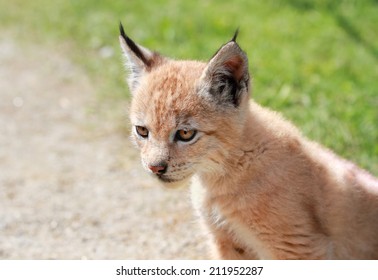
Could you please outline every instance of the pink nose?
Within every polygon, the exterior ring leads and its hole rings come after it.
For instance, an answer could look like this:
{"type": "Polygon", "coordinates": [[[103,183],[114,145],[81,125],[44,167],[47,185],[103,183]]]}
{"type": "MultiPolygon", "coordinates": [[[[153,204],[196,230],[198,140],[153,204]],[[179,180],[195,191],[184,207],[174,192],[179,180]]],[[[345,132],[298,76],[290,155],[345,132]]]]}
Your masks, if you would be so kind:
{"type": "Polygon", "coordinates": [[[155,174],[164,174],[166,172],[167,166],[165,165],[159,165],[155,166],[153,165],[149,165],[148,168],[155,174]]]}

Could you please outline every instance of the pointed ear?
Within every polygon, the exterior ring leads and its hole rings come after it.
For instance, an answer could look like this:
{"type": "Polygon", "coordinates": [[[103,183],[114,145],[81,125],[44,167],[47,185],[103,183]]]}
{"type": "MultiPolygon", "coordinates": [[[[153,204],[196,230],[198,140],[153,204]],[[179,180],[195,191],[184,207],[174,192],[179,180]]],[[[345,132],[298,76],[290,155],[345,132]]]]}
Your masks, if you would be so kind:
{"type": "Polygon", "coordinates": [[[208,86],[208,91],[212,97],[220,103],[224,104],[226,103],[231,104],[235,107],[239,107],[243,93],[248,93],[249,83],[248,60],[246,55],[235,41],[237,33],[236,33],[232,40],[220,48],[216,54],[212,57],[204,71],[201,78],[208,86]]]}
{"type": "Polygon", "coordinates": [[[120,22],[120,34],[119,38],[121,47],[126,60],[125,64],[128,71],[129,70],[128,82],[131,93],[133,93],[139,84],[140,78],[155,67],[163,63],[165,59],[157,53],[149,50],[137,44],[130,39],[125,33],[122,25],[120,22]]]}

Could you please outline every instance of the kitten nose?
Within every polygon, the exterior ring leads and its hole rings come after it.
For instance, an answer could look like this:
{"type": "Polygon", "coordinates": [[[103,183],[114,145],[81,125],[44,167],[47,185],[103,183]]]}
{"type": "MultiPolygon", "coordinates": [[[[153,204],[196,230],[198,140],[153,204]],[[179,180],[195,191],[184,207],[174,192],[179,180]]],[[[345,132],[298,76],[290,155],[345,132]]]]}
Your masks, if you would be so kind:
{"type": "Polygon", "coordinates": [[[163,163],[162,163],[158,165],[149,165],[148,167],[154,174],[161,175],[165,173],[166,173],[167,169],[167,164],[163,163]]]}

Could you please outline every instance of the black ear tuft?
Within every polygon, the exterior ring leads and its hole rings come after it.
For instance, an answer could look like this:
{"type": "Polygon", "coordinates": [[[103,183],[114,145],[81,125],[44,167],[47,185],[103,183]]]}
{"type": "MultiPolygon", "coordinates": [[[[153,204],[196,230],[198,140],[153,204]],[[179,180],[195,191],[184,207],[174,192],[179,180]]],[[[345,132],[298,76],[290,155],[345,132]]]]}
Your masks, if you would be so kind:
{"type": "Polygon", "coordinates": [[[124,55],[125,59],[125,65],[128,71],[129,69],[128,81],[129,87],[132,93],[136,89],[139,84],[141,77],[145,74],[149,72],[153,69],[164,63],[168,60],[162,56],[157,53],[150,50],[136,43],[127,36],[124,30],[122,23],[120,21],[119,25],[119,29],[120,35],[119,34],[120,45],[124,55]]]}
{"type": "Polygon", "coordinates": [[[151,61],[145,57],[141,50],[136,44],[136,43],[131,40],[126,34],[123,27],[122,23],[120,21],[119,28],[120,32],[120,36],[123,38],[127,45],[134,54],[148,67],[152,66],[151,65],[151,61]]]}
{"type": "Polygon", "coordinates": [[[121,21],[120,20],[119,27],[120,34],[126,41],[126,38],[129,36],[126,35],[121,21]]]}
{"type": "Polygon", "coordinates": [[[236,42],[237,37],[239,33],[239,27],[238,27],[235,32],[233,38],[232,37],[231,41],[236,42]]]}

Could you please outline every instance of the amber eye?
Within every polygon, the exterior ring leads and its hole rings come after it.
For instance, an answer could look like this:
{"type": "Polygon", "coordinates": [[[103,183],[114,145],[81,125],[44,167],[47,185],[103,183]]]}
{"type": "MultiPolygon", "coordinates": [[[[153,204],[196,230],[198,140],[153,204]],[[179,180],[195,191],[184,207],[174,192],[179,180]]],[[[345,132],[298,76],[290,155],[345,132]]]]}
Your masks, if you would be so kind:
{"type": "Polygon", "coordinates": [[[149,133],[148,129],[145,127],[141,126],[137,126],[135,127],[136,129],[137,134],[143,138],[147,138],[149,133]]]}
{"type": "Polygon", "coordinates": [[[175,139],[178,141],[188,142],[194,138],[197,132],[196,130],[178,130],[176,133],[175,139]]]}

